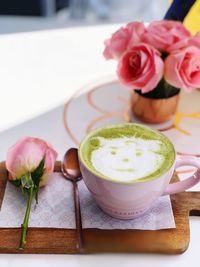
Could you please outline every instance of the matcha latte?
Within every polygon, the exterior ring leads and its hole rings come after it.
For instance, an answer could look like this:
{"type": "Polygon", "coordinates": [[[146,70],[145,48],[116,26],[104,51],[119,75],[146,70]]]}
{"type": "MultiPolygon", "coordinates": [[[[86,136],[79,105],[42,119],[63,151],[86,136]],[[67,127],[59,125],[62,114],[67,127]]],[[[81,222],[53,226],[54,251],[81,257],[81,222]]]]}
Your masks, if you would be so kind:
{"type": "Polygon", "coordinates": [[[120,124],[105,126],[90,133],[81,143],[79,151],[81,159],[85,166],[93,173],[107,180],[124,183],[130,183],[146,181],[156,178],[168,171],[175,161],[175,152],[173,146],[167,138],[160,133],[142,125],[130,123],[120,124]]]}

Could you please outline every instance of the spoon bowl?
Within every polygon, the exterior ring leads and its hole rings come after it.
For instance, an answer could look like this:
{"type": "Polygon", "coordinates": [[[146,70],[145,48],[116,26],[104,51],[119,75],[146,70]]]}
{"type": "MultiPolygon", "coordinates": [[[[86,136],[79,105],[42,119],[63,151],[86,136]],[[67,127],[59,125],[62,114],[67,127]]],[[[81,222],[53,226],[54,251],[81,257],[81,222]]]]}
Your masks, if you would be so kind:
{"type": "Polygon", "coordinates": [[[78,154],[78,149],[76,148],[71,148],[65,153],[61,167],[62,172],[64,177],[69,180],[75,182],[79,181],[83,178],[82,177],[79,165],[78,154]]]}
{"type": "Polygon", "coordinates": [[[80,201],[78,187],[77,182],[81,180],[83,178],[82,177],[79,165],[78,154],[78,149],[76,148],[71,148],[65,153],[62,164],[61,165],[61,169],[62,173],[65,178],[73,183],[74,200],[75,212],[76,227],[77,235],[77,248],[80,254],[84,252],[83,240],[82,233],[82,222],[81,218],[80,201]]]}

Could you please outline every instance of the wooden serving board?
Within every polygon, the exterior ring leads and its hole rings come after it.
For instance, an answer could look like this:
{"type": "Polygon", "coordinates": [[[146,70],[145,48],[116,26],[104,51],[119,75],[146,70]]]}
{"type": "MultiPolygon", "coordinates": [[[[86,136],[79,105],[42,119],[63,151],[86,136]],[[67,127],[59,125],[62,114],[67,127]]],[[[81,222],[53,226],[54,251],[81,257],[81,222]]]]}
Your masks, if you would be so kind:
{"type": "MultiPolygon", "coordinates": [[[[200,192],[184,192],[171,196],[172,206],[174,214],[176,226],[176,229],[154,230],[112,230],[90,229],[83,229],[84,253],[99,253],[106,252],[131,253],[135,252],[173,254],[179,254],[184,252],[188,248],[190,237],[189,220],[189,216],[200,216],[200,192]]],[[[0,228],[0,253],[40,253],[63,254],[80,254],[76,247],[77,242],[76,237],[76,230],[69,229],[35,228],[29,228],[27,236],[27,244],[25,250],[19,250],[18,248],[21,228],[0,228]]],[[[8,174],[5,168],[5,162],[0,163],[0,208],[1,206],[6,186],[7,176],[8,174]]],[[[60,172],[60,162],[57,162],[55,168],[55,172],[60,172]]],[[[175,173],[173,177],[173,182],[179,180],[175,173]]]]}

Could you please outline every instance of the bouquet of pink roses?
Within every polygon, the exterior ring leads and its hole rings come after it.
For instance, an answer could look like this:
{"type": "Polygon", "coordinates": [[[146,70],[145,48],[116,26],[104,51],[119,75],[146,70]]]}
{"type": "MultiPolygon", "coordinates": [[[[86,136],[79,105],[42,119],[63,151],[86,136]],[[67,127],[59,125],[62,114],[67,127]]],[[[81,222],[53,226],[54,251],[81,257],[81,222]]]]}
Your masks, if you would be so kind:
{"type": "Polygon", "coordinates": [[[146,27],[142,22],[132,22],[121,28],[114,33],[111,38],[105,41],[104,57],[107,59],[115,59],[118,61],[117,74],[122,84],[131,88],[139,90],[139,94],[144,94],[152,98],[168,98],[173,92],[173,90],[185,89],[186,91],[190,91],[195,88],[200,88],[200,31],[196,36],[192,37],[189,31],[185,28],[183,24],[179,22],[167,20],[155,21],[151,23],[146,27]]]}

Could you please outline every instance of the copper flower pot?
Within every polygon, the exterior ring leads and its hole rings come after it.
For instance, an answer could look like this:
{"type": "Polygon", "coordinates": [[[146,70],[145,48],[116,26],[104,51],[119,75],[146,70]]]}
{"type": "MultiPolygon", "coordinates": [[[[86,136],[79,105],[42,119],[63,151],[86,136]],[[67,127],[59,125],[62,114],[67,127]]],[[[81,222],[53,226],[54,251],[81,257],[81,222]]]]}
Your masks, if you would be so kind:
{"type": "Polygon", "coordinates": [[[156,99],[152,98],[148,98],[139,94],[133,90],[132,96],[131,99],[131,108],[133,113],[142,121],[150,123],[161,123],[171,119],[174,115],[177,109],[180,94],[179,93],[173,96],[166,98],[162,98],[156,99]]]}

